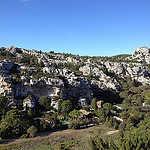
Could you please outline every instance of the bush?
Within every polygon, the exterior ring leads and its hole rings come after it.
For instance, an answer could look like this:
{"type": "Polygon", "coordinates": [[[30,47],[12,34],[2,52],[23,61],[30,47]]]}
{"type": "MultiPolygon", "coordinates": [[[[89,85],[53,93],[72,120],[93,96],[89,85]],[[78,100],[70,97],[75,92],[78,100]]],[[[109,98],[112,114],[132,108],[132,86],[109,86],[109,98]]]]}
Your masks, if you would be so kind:
{"type": "Polygon", "coordinates": [[[42,126],[43,124],[43,130],[46,131],[50,131],[51,129],[50,124],[47,122],[43,122],[42,126]]]}
{"type": "Polygon", "coordinates": [[[103,106],[104,109],[111,110],[112,108],[112,104],[108,103],[104,103],[103,106]]]}
{"type": "Polygon", "coordinates": [[[32,125],[32,126],[28,128],[27,133],[28,133],[30,137],[35,137],[35,135],[37,132],[37,128],[32,125]]]}
{"type": "Polygon", "coordinates": [[[52,106],[51,108],[51,99],[50,98],[46,96],[41,96],[43,97],[40,97],[39,101],[38,101],[41,106],[45,108],[43,109],[50,110],[51,110],[52,106]]]}
{"type": "Polygon", "coordinates": [[[79,129],[80,128],[79,121],[77,120],[73,120],[69,122],[68,128],[71,129],[79,129]]]}

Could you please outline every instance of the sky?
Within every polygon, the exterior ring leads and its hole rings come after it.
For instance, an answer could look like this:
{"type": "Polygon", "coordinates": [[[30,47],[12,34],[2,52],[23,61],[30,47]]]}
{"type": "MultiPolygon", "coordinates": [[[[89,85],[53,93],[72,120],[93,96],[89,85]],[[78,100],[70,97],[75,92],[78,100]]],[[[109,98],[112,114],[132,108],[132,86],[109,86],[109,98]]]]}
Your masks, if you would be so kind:
{"type": "Polygon", "coordinates": [[[9,47],[10,45],[23,48],[30,49],[41,50],[45,52],[53,51],[63,53],[69,53],[81,55],[96,56],[111,56],[121,54],[132,54],[134,50],[138,47],[145,46],[150,47],[150,0],[0,0],[0,47],[9,47]]]}

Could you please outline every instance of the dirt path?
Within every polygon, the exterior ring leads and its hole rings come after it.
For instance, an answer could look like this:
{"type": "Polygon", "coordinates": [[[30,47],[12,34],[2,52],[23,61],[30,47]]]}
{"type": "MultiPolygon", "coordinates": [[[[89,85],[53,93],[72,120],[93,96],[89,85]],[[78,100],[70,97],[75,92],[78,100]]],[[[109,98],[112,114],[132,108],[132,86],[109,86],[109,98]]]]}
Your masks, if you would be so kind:
{"type": "Polygon", "coordinates": [[[114,131],[109,131],[105,134],[110,135],[118,132],[120,130],[116,130],[114,131]]]}

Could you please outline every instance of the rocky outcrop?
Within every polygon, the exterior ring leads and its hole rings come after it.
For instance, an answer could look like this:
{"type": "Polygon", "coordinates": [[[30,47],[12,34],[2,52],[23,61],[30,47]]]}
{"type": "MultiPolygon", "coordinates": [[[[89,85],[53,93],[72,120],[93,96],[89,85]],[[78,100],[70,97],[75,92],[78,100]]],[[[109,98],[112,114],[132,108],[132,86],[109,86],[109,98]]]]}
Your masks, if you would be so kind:
{"type": "Polygon", "coordinates": [[[11,70],[14,65],[11,61],[2,60],[1,62],[0,60],[0,73],[5,74],[11,73],[10,72],[11,70]]]}
{"type": "Polygon", "coordinates": [[[111,62],[105,62],[104,65],[105,65],[107,69],[112,71],[112,73],[120,75],[126,75],[125,69],[124,68],[124,64],[123,63],[111,62]]]}
{"type": "Polygon", "coordinates": [[[141,55],[149,55],[150,53],[150,49],[147,47],[143,46],[143,47],[136,48],[138,49],[134,51],[132,56],[139,57],[141,55]]]}
{"type": "Polygon", "coordinates": [[[147,63],[150,64],[150,48],[144,46],[142,47],[136,48],[138,49],[134,51],[132,55],[131,59],[135,59],[140,62],[142,62],[142,61],[147,63]]]}
{"type": "Polygon", "coordinates": [[[6,50],[12,53],[22,53],[22,49],[20,48],[18,48],[11,46],[7,48],[6,49],[6,50]]]}
{"type": "Polygon", "coordinates": [[[12,78],[8,76],[0,76],[0,94],[6,96],[12,96],[13,94],[13,86],[11,80],[12,78]]]}
{"type": "MultiPolygon", "coordinates": [[[[31,62],[29,66],[23,63],[18,64],[18,60],[15,64],[10,61],[2,60],[0,62],[0,73],[2,74],[0,77],[0,94],[14,97],[14,99],[25,98],[30,94],[34,95],[35,99],[38,100],[41,96],[56,97],[59,99],[61,89],[64,89],[64,100],[72,97],[77,100],[82,99],[86,104],[85,100],[89,103],[93,97],[94,90],[106,90],[110,88],[117,91],[121,88],[120,87],[117,77],[125,79],[125,77],[129,76],[142,84],[150,84],[149,72],[150,56],[150,49],[146,47],[141,47],[134,51],[132,56],[129,56],[120,61],[120,58],[112,57],[116,59],[115,61],[105,60],[101,58],[97,57],[82,57],[74,55],[68,54],[48,53],[44,53],[40,51],[34,50],[27,50],[22,48],[18,48],[11,46],[8,48],[0,47],[0,51],[7,51],[14,54],[16,58],[26,59],[24,54],[29,56],[33,56],[37,58],[37,63],[43,62],[44,66],[39,64],[39,68],[34,65],[33,67],[31,62]],[[19,77],[12,73],[12,69],[19,69],[19,77]],[[35,75],[38,74],[38,70],[40,70],[40,76],[35,78],[35,75]],[[15,68],[16,63],[19,68],[15,68]],[[11,82],[15,80],[17,82],[11,82]],[[8,74],[11,76],[6,76],[8,74]]],[[[53,101],[53,106],[56,102],[56,109],[57,107],[58,101],[53,101]]]]}
{"type": "Polygon", "coordinates": [[[34,109],[36,104],[36,102],[33,96],[32,95],[28,95],[28,97],[27,98],[23,100],[23,107],[25,112],[28,108],[30,108],[34,109]]]}

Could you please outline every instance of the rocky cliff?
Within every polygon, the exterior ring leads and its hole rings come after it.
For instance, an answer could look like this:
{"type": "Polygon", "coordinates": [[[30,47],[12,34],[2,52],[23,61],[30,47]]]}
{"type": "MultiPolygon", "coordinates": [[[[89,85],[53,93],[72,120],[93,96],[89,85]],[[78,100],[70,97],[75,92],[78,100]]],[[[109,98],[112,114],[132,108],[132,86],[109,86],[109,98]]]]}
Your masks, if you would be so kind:
{"type": "Polygon", "coordinates": [[[35,50],[27,50],[22,48],[18,48],[11,46],[7,48],[3,47],[0,48],[0,88],[0,94],[2,94],[11,97],[11,100],[16,99],[22,100],[30,94],[34,96],[36,100],[45,95],[51,97],[58,99],[62,98],[60,94],[62,90],[63,92],[63,99],[67,99],[72,98],[77,100],[85,98],[89,103],[93,97],[97,93],[106,90],[111,89],[118,92],[121,88],[123,83],[129,77],[134,81],[135,81],[139,84],[146,84],[150,85],[149,67],[150,61],[150,49],[146,47],[141,47],[134,51],[132,55],[121,55],[110,57],[93,57],[83,56],[68,54],[63,54],[51,52],[48,53],[35,50]]]}

